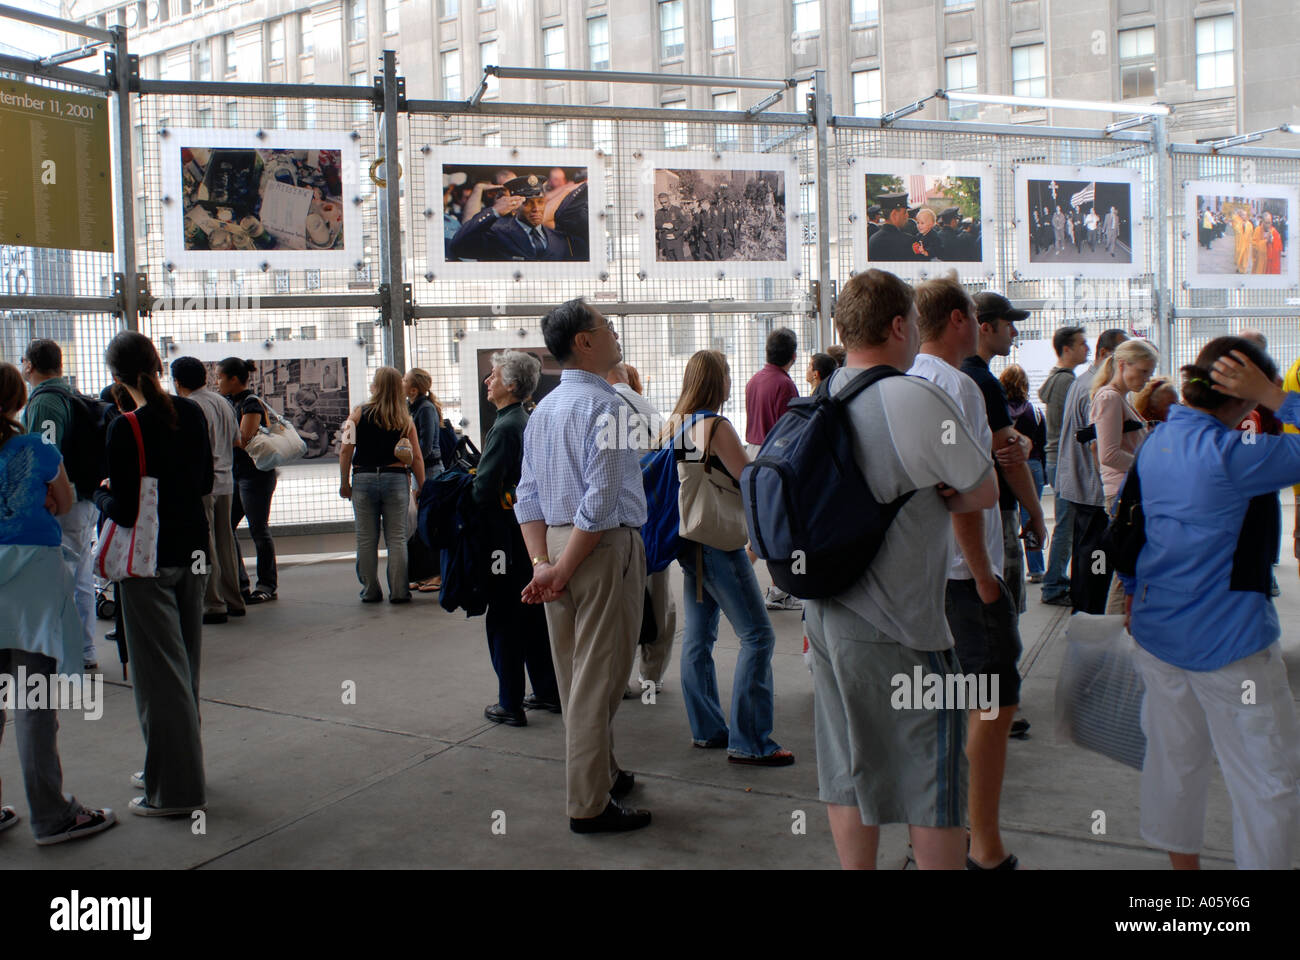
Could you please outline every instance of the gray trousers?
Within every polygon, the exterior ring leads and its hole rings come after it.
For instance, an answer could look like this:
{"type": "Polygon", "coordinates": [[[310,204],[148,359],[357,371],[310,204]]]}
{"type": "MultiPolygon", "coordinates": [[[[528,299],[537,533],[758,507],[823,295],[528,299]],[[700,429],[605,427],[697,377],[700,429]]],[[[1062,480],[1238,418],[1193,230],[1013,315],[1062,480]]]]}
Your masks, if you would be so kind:
{"type": "Polygon", "coordinates": [[[244,610],[245,606],[239,587],[238,567],[239,555],[237,542],[230,520],[233,494],[209,495],[202,497],[209,528],[208,568],[209,572],[203,612],[218,614],[244,610]]]}
{"type": "Polygon", "coordinates": [[[1024,593],[1024,558],[1021,539],[1019,538],[1020,524],[1019,507],[1001,512],[1003,526],[1004,558],[1003,577],[1011,593],[1013,603],[1017,613],[1024,613],[1026,609],[1024,593]]]}
{"type": "MultiPolygon", "coordinates": [[[[677,609],[673,598],[669,576],[670,568],[647,576],[647,585],[655,618],[656,642],[646,645],[638,645],[637,652],[640,663],[639,677],[661,684],[670,661],[675,638],[677,621],[677,609]]],[[[634,669],[631,682],[638,688],[637,673],[634,669]]]]}
{"type": "MultiPolygon", "coordinates": [[[[61,766],[57,748],[58,719],[55,709],[27,710],[20,706],[14,710],[14,724],[21,766],[31,818],[31,829],[37,838],[60,832],[70,824],[81,806],[74,799],[63,795],[61,766]]],[[[0,672],[16,679],[19,667],[24,667],[29,679],[38,674],[53,675],[58,671],[55,659],[36,653],[14,649],[0,649],[0,672]]],[[[0,704],[0,739],[5,728],[5,712],[0,704]]],[[[23,691],[14,689],[20,703],[23,691]]]]}
{"type": "Polygon", "coordinates": [[[130,579],[119,582],[126,640],[134,675],[134,695],[146,747],[144,770],[147,802],[156,807],[199,807],[206,801],[199,713],[199,682],[202,618],[207,575],[193,574],[190,567],[160,567],[157,579],[130,579]]]}

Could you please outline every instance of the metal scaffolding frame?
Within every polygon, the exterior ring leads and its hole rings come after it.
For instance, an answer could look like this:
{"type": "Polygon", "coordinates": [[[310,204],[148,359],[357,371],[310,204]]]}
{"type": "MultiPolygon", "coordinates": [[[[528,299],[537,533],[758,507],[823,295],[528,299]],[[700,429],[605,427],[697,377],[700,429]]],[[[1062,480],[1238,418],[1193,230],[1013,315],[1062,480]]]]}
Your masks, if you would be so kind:
{"type": "MultiPolygon", "coordinates": [[[[743,385],[765,332],[780,321],[801,328],[801,341],[823,349],[834,340],[832,320],[837,288],[853,274],[849,160],[856,157],[987,161],[1001,185],[995,222],[985,239],[997,247],[996,273],[962,278],[977,286],[997,286],[1019,305],[1042,313],[1038,337],[1060,322],[1113,323],[1117,313],[1156,336],[1166,373],[1222,325],[1279,325],[1300,313],[1298,291],[1188,291],[1175,283],[1182,263],[1182,184],[1190,179],[1243,179],[1261,167],[1260,181],[1300,185],[1300,150],[1269,147],[1171,144],[1167,117],[1144,113],[1097,129],[906,118],[907,108],[881,118],[835,116],[824,71],[818,71],[804,111],[769,110],[794,84],[789,80],[486,67],[480,89],[464,101],[409,100],[394,52],[385,50],[370,86],[142,79],[124,27],[101,30],[0,5],[0,14],[86,37],[88,44],[42,61],[0,55],[0,70],[41,83],[106,95],[112,105],[115,236],[110,283],[77,277],[74,293],[0,293],[5,318],[82,318],[103,337],[116,328],[142,329],[165,339],[238,339],[269,344],[296,323],[315,332],[317,323],[365,345],[369,364],[436,367],[444,398],[459,393],[460,343],[477,330],[537,337],[539,317],[583,285],[553,280],[488,286],[431,275],[426,232],[439,204],[419,153],[495,138],[521,147],[550,148],[550,125],[566,121],[579,130],[574,145],[602,156],[611,198],[605,216],[611,275],[586,286],[593,302],[656,360],[661,401],[689,351],[702,344],[737,352],[734,380],[743,385]],[[155,311],[159,297],[208,288],[202,270],[175,271],[157,255],[161,245],[137,219],[137,205],[157,232],[157,154],[147,141],[139,156],[141,129],[190,125],[200,102],[226,101],[242,130],[261,122],[272,101],[332,110],[329,126],[358,138],[384,172],[354,200],[378,255],[362,264],[294,290],[290,278],[234,270],[230,282],[237,290],[258,292],[256,317],[210,309],[184,325],[155,311]],[[648,279],[638,269],[637,161],[645,150],[681,149],[683,156],[741,150],[787,157],[799,172],[802,240],[793,277],[764,279],[716,278],[677,283],[648,279]],[[1097,284],[1107,309],[1080,307],[1090,286],[1071,279],[1025,282],[1014,271],[1010,171],[1019,162],[1055,162],[1137,168],[1147,189],[1146,236],[1141,280],[1097,284]],[[747,110],[726,111],[498,102],[484,97],[489,76],[569,81],[704,85],[771,91],[747,110]],[[104,47],[102,75],[62,66],[88,49],[104,47]],[[137,239],[148,252],[137,264],[137,239]],[[375,118],[371,130],[358,110],[375,118]]],[[[284,526],[342,525],[335,512],[303,514],[284,526]]],[[[99,369],[91,349],[86,364],[99,369]]]]}

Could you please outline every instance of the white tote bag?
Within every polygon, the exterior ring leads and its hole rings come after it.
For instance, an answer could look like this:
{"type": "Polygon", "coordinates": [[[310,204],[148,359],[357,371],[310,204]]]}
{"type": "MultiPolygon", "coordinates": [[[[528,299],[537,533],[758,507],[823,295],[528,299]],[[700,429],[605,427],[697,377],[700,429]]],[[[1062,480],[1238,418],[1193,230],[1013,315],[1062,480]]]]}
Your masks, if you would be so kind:
{"type": "Polygon", "coordinates": [[[138,453],[140,478],[138,508],[134,527],[123,527],[108,518],[100,533],[96,552],[95,571],[102,579],[116,581],[134,578],[157,578],[157,551],[159,528],[157,478],[146,475],[146,463],[142,437],[134,411],[123,415],[132,428],[138,453]]]}
{"type": "Polygon", "coordinates": [[[302,458],[306,454],[307,444],[298,434],[294,427],[266,404],[260,397],[255,397],[266,413],[269,425],[260,428],[245,446],[245,452],[249,455],[257,469],[267,471],[302,458]]]}
{"type": "Polygon", "coordinates": [[[1056,734],[1059,741],[1067,740],[1138,770],[1142,769],[1147,741],[1141,726],[1141,710],[1145,687],[1134,661],[1136,643],[1125,629],[1123,616],[1076,613],[1071,617],[1067,628],[1065,657],[1059,672],[1056,690],[1056,734]]]}

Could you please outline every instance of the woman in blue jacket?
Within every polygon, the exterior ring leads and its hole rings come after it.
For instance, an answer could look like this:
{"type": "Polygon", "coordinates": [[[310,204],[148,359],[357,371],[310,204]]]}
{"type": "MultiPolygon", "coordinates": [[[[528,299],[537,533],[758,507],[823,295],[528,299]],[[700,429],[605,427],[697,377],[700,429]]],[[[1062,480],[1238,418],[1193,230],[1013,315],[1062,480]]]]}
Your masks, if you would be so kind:
{"type": "Polygon", "coordinates": [[[1125,578],[1130,629],[1138,645],[1137,664],[1146,685],[1141,724],[1148,740],[1141,786],[1141,836],[1169,853],[1175,869],[1199,868],[1209,780],[1216,755],[1233,804],[1234,854],[1238,868],[1290,868],[1297,832],[1297,752],[1300,742],[1292,696],[1279,646],[1280,625],[1270,594],[1270,570],[1280,531],[1279,489],[1300,482],[1300,437],[1245,434],[1236,427],[1257,403],[1274,410],[1284,423],[1300,424],[1300,394],[1285,392],[1275,384],[1276,366],[1258,346],[1238,337],[1221,337],[1205,345],[1194,364],[1183,368],[1182,406],[1174,406],[1140,449],[1133,468],[1139,477],[1146,538],[1132,578],[1125,578]]]}

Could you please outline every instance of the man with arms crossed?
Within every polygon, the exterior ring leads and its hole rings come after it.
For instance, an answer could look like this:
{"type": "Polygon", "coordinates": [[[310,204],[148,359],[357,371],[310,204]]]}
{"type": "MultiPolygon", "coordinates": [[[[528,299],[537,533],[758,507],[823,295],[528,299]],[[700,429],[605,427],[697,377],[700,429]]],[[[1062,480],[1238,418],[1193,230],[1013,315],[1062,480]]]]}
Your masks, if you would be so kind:
{"type": "MultiPolygon", "coordinates": [[[[874,869],[881,823],[908,823],[916,862],[921,869],[961,869],[965,852],[965,758],[962,751],[965,715],[948,703],[943,709],[894,710],[891,704],[894,676],[912,677],[914,668],[942,676],[960,672],[943,612],[943,588],[953,553],[950,514],[997,507],[997,484],[987,446],[973,438],[959,409],[940,389],[918,378],[894,376],[857,395],[849,404],[856,460],[874,497],[885,503],[914,490],[889,527],[879,552],[857,583],[833,598],[807,601],[806,626],[813,659],[819,798],[825,801],[840,863],[845,869],[874,869]]],[[[841,294],[835,319],[839,336],[848,351],[846,365],[828,381],[831,395],[839,393],[862,371],[882,364],[906,371],[915,360],[919,339],[912,289],[895,275],[872,268],[851,278],[841,294]]]]}
{"type": "Polygon", "coordinates": [[[540,402],[530,418],[524,434],[524,454],[515,510],[535,570],[522,595],[525,602],[544,602],[566,731],[566,792],[571,831],[581,833],[633,830],[650,824],[650,812],[625,808],[617,801],[634,787],[633,776],[619,769],[613,751],[613,721],[624,692],[640,630],[643,609],[646,562],[640,531],[648,516],[637,452],[624,436],[613,444],[597,441],[619,417],[624,402],[605,378],[623,356],[613,324],[579,298],[556,307],[541,322],[546,347],[564,368],[559,385],[540,402]]]}

